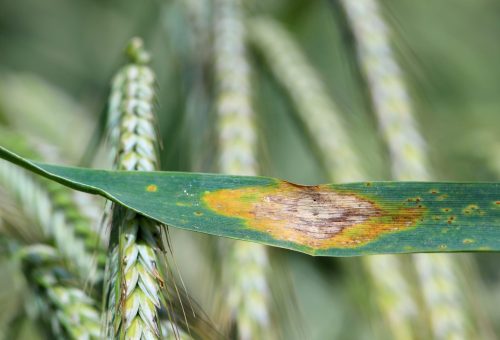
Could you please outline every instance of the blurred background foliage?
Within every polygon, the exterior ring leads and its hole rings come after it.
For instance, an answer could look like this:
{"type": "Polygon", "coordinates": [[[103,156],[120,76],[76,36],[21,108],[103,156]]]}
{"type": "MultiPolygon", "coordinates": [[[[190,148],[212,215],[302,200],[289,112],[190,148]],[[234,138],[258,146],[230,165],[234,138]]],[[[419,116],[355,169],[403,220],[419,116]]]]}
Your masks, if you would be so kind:
{"type": "MultiPolygon", "coordinates": [[[[196,18],[196,12],[209,4],[200,0],[146,1],[88,0],[63,1],[59,0],[0,0],[0,122],[8,129],[59,146],[59,162],[82,164],[91,159],[94,167],[106,167],[106,158],[95,144],[103,130],[103,116],[111,77],[124,62],[123,49],[131,36],[142,36],[153,56],[152,66],[158,77],[158,129],[163,141],[161,156],[163,170],[216,172],[217,137],[214,128],[214,79],[211,56],[213,39],[202,16],[196,18]]],[[[500,176],[500,0],[444,0],[436,2],[381,0],[380,5],[385,19],[392,31],[392,42],[411,94],[417,119],[426,142],[436,180],[465,181],[497,181],[500,176]]],[[[260,1],[246,0],[245,9],[248,18],[264,15],[274,17],[292,34],[318,73],[338,107],[369,180],[389,180],[390,176],[388,153],[380,137],[355,52],[353,38],[335,1],[286,0],[260,1]]],[[[286,264],[288,272],[283,274],[295,295],[277,295],[300,322],[285,332],[285,338],[332,339],[360,339],[387,338],[388,331],[380,321],[369,282],[357,259],[321,259],[279,250],[271,251],[286,264]]],[[[302,122],[289,114],[295,108],[259,53],[249,45],[254,105],[257,117],[261,174],[304,184],[327,183],[327,176],[307,137],[302,122]]],[[[172,230],[174,258],[189,291],[210,315],[214,295],[225,295],[203,278],[218,264],[200,245],[201,236],[172,230]]],[[[480,272],[463,273],[464,284],[472,286],[471,297],[485,334],[500,334],[500,274],[497,254],[473,255],[480,272]]],[[[10,289],[23,290],[15,274],[0,276],[0,297],[13,306],[20,303],[10,289]]],[[[2,274],[9,268],[9,260],[2,258],[2,274]]],[[[25,333],[39,333],[34,326],[23,328],[25,333]]],[[[24,334],[20,337],[33,338],[31,334],[24,334]]]]}

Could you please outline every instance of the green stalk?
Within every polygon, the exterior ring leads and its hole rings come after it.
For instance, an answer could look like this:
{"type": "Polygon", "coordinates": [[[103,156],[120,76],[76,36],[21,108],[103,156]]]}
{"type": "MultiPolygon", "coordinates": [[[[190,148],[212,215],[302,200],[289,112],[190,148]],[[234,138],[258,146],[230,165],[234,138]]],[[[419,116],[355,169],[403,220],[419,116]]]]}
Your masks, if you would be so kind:
{"type": "Polygon", "coordinates": [[[206,167],[207,158],[214,153],[210,143],[206,143],[213,135],[211,124],[212,96],[209,78],[211,65],[211,46],[212,42],[211,27],[211,1],[182,0],[183,28],[183,33],[187,36],[186,49],[182,50],[181,57],[186,71],[183,76],[185,85],[188,89],[185,100],[185,106],[184,119],[190,131],[189,135],[196,135],[198,138],[190,138],[187,146],[188,152],[191,156],[190,165],[190,171],[203,171],[206,167]]]}
{"type": "MultiPolygon", "coordinates": [[[[161,225],[156,222],[125,208],[114,206],[112,214],[112,230],[108,268],[109,287],[106,293],[107,302],[106,331],[108,338],[130,339],[158,339],[169,334],[163,333],[159,311],[162,307],[162,287],[166,281],[160,268],[161,258],[158,253],[163,250],[160,232],[161,225]]],[[[109,118],[110,138],[113,148],[112,152],[117,170],[151,171],[158,168],[157,144],[154,121],[154,85],[155,79],[153,71],[146,65],[149,61],[149,54],[143,50],[142,40],[135,38],[130,43],[128,52],[132,63],[120,70],[113,81],[109,105],[109,118]]]]}
{"type": "Polygon", "coordinates": [[[325,86],[316,70],[309,63],[297,44],[286,30],[277,22],[269,18],[261,17],[250,20],[249,38],[266,60],[273,74],[283,87],[288,91],[290,98],[295,105],[299,118],[306,128],[310,137],[314,139],[317,148],[324,157],[324,164],[330,178],[342,181],[360,181],[366,179],[361,168],[359,160],[350,142],[346,144],[349,139],[346,127],[339,113],[337,106],[331,99],[325,86]]]}
{"type": "MultiPolygon", "coordinates": [[[[256,175],[258,170],[256,155],[257,135],[253,108],[251,102],[251,92],[250,67],[248,63],[245,49],[246,29],[243,22],[244,15],[241,0],[215,0],[215,70],[218,89],[217,107],[219,143],[219,168],[221,172],[236,175],[256,175]]],[[[224,254],[223,281],[228,290],[226,302],[230,315],[230,323],[236,323],[238,338],[244,340],[249,339],[268,338],[272,335],[271,328],[269,306],[269,285],[267,275],[269,265],[267,252],[265,246],[240,242],[234,242],[223,245],[228,248],[224,254]]]]}
{"type": "MultiPolygon", "coordinates": [[[[398,180],[429,180],[430,176],[424,141],[414,119],[410,100],[400,68],[393,54],[390,42],[390,33],[379,11],[377,2],[373,0],[361,0],[355,1],[341,0],[356,40],[358,54],[362,69],[367,80],[374,108],[383,137],[390,152],[393,177],[398,180]]],[[[429,310],[433,334],[436,339],[459,339],[466,338],[465,326],[467,322],[464,312],[463,292],[460,291],[458,279],[455,273],[456,265],[451,255],[443,254],[418,254],[413,255],[425,301],[429,310]]]]}
{"type": "MultiPolygon", "coordinates": [[[[316,146],[320,151],[328,171],[329,178],[334,181],[345,182],[350,182],[367,178],[354,151],[353,146],[343,122],[334,103],[330,98],[324,84],[317,73],[307,60],[291,36],[278,23],[266,18],[253,19],[251,25],[251,39],[267,61],[274,75],[287,90],[296,107],[299,117],[307,129],[316,146]]],[[[383,256],[362,258],[374,281],[377,291],[378,301],[396,338],[401,339],[410,339],[412,332],[410,318],[416,315],[417,307],[411,296],[409,286],[401,271],[401,264],[398,258],[383,256]]]]}
{"type": "Polygon", "coordinates": [[[390,42],[390,33],[379,11],[377,0],[365,0],[355,1],[341,0],[356,41],[357,52],[361,68],[366,79],[373,104],[374,112],[378,118],[380,130],[390,152],[392,175],[399,180],[425,180],[429,178],[428,163],[425,154],[425,142],[416,127],[413,115],[410,99],[401,70],[394,56],[390,42]]]}

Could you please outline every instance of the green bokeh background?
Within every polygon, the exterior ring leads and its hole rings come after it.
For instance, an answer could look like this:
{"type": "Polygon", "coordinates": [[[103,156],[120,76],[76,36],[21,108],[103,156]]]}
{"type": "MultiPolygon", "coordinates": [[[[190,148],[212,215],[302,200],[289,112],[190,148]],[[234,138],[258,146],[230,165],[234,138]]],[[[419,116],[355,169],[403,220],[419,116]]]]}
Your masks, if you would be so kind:
{"type": "MultiPolygon", "coordinates": [[[[153,66],[158,78],[158,128],[163,140],[162,159],[164,170],[215,171],[216,136],[213,130],[213,84],[210,64],[201,69],[197,61],[211,51],[192,49],[192,23],[183,16],[180,1],[56,0],[0,0],[0,123],[18,132],[61,145],[66,163],[77,164],[99,129],[100,115],[105,104],[111,77],[124,62],[123,49],[130,36],[141,35],[153,54],[153,66]],[[193,96],[193,89],[200,85],[199,70],[206,76],[201,83],[209,99],[193,96]]],[[[461,181],[496,181],[500,175],[500,0],[449,0],[433,1],[383,0],[381,4],[385,18],[392,29],[394,46],[407,80],[422,133],[426,139],[436,180],[461,181]]],[[[249,15],[271,14],[290,30],[322,77],[344,118],[366,169],[370,170],[370,180],[390,179],[387,152],[379,137],[376,124],[343,19],[326,1],[297,0],[293,1],[276,0],[263,2],[248,0],[246,4],[249,15]]],[[[356,259],[318,259],[283,251],[274,251],[288,263],[289,277],[297,295],[295,303],[303,320],[302,332],[310,339],[369,339],[386,337],[385,329],[378,321],[369,285],[356,259]]],[[[258,117],[262,174],[305,184],[325,183],[325,175],[309,143],[303,127],[290,113],[294,108],[257,52],[250,50],[255,92],[254,101],[258,117]]],[[[500,281],[497,254],[475,255],[480,268],[481,282],[471,290],[488,327],[500,333],[500,281]]],[[[211,293],[197,278],[200,268],[213,265],[188,232],[174,232],[174,249],[180,269],[190,291],[203,305],[211,293]]],[[[106,166],[102,152],[98,152],[93,166],[106,166]]],[[[35,329],[27,327],[25,331],[38,333],[35,329]]]]}

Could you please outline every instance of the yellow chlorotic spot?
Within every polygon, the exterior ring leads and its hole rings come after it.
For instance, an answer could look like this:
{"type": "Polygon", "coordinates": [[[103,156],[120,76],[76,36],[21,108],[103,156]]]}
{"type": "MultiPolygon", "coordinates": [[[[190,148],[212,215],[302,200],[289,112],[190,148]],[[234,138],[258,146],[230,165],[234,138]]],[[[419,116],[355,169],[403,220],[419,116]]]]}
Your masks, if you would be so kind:
{"type": "Polygon", "coordinates": [[[199,211],[195,211],[194,214],[196,216],[202,216],[203,214],[203,213],[199,211]]]}
{"type": "Polygon", "coordinates": [[[443,244],[439,245],[439,248],[442,249],[446,249],[447,247],[447,245],[443,244]]]}
{"type": "Polygon", "coordinates": [[[470,244],[475,242],[475,240],[473,239],[464,239],[463,242],[465,244],[470,244]]]}
{"type": "Polygon", "coordinates": [[[151,184],[147,186],[146,189],[147,192],[155,192],[159,189],[158,188],[156,185],[152,184],[151,184]]]}
{"type": "Polygon", "coordinates": [[[423,207],[401,208],[391,207],[387,209],[367,198],[351,192],[337,191],[327,186],[301,186],[286,182],[281,182],[274,186],[262,187],[247,187],[235,189],[225,189],[203,194],[203,201],[208,208],[220,215],[243,219],[248,228],[267,233],[276,239],[296,243],[316,249],[322,249],[334,247],[341,248],[347,248],[361,246],[375,240],[381,235],[404,230],[415,226],[424,211],[423,207]]]}
{"type": "Polygon", "coordinates": [[[479,210],[479,206],[475,204],[470,204],[465,208],[461,211],[465,214],[471,214],[478,210],[479,210]]]}

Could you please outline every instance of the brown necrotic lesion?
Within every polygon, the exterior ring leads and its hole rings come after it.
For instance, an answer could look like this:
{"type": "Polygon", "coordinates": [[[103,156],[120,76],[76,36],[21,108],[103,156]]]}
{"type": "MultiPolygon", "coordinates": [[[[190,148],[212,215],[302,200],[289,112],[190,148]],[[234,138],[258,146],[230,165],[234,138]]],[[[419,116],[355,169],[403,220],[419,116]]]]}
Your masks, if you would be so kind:
{"type": "Polygon", "coordinates": [[[286,182],[280,182],[276,186],[264,187],[249,187],[234,189],[225,189],[205,194],[203,198],[207,207],[220,215],[243,219],[247,227],[256,230],[269,234],[276,239],[295,243],[316,249],[320,249],[335,247],[343,248],[363,245],[377,238],[384,233],[402,230],[415,224],[416,220],[422,215],[422,208],[383,209],[372,200],[357,194],[337,191],[327,186],[301,186],[286,182]]]}
{"type": "Polygon", "coordinates": [[[372,203],[360,199],[351,195],[344,195],[329,191],[323,191],[317,187],[305,187],[301,190],[294,190],[284,193],[265,196],[263,202],[259,202],[255,204],[255,218],[258,220],[287,221],[282,225],[286,228],[308,236],[313,239],[321,240],[330,238],[341,232],[344,228],[365,222],[371,217],[377,215],[377,210],[372,203]]]}

